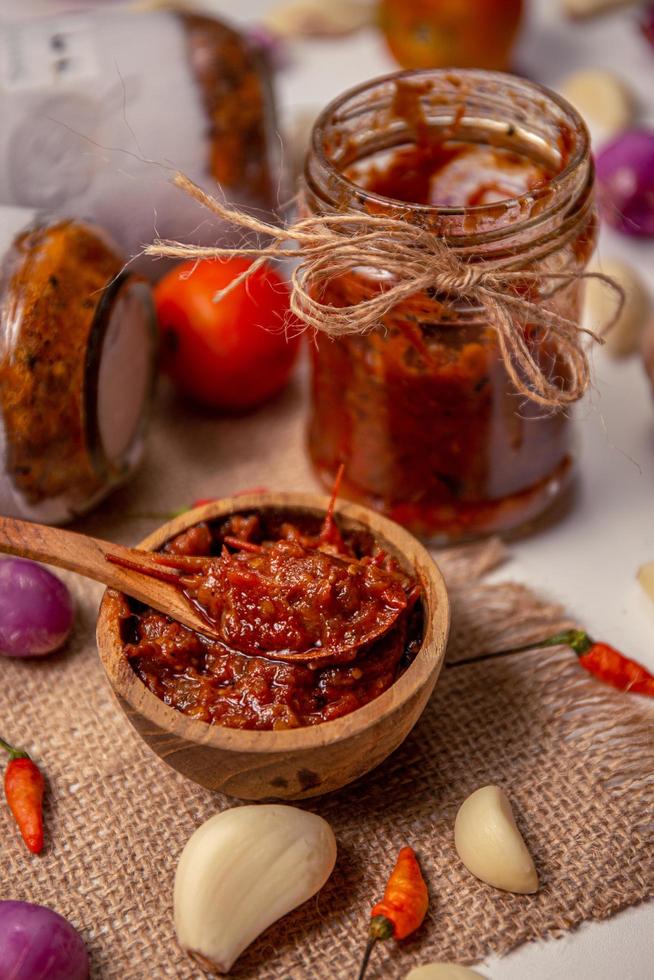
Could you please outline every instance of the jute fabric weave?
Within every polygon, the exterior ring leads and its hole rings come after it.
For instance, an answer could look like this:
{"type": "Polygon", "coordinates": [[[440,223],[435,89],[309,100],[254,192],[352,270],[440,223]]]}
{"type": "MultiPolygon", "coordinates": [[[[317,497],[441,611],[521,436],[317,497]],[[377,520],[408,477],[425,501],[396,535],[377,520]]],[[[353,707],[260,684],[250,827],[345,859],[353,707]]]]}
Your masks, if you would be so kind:
{"type": "MultiPolygon", "coordinates": [[[[370,968],[369,979],[402,978],[411,965],[437,958],[469,963],[538,938],[560,935],[589,919],[602,919],[654,895],[654,711],[646,700],[612,692],[586,675],[568,651],[556,649],[444,669],[428,708],[404,745],[379,769],[339,793],[304,804],[330,821],[338,838],[339,856],[334,875],[318,896],[268,930],[235,965],[233,976],[266,980],[355,977],[372,901],[380,897],[399,846],[408,843],[418,851],[432,893],[428,920],[413,940],[378,948],[370,968]],[[536,896],[511,896],[472,879],[456,857],[452,831],[456,810],[467,794],[488,782],[500,783],[511,797],[543,883],[536,896]]],[[[0,897],[40,902],[61,912],[79,928],[91,954],[94,977],[119,980],[202,977],[176,945],[172,917],[172,885],[177,859],[189,835],[210,814],[238,803],[185,781],[151,753],[131,729],[113,699],[94,648],[94,625],[100,588],[67,575],[78,605],[77,629],[67,651],[39,662],[0,662],[0,733],[31,751],[47,773],[46,848],[41,858],[28,855],[5,807],[0,806],[0,897]]],[[[136,480],[78,528],[134,544],[163,520],[163,515],[199,497],[222,496],[254,485],[280,489],[316,488],[304,456],[301,392],[295,388],[260,414],[221,423],[183,408],[164,393],[145,466],[136,480]]],[[[566,623],[563,611],[516,584],[483,584],[482,576],[504,558],[501,544],[494,542],[439,555],[453,600],[454,620],[448,663],[546,634],[566,623]]]]}

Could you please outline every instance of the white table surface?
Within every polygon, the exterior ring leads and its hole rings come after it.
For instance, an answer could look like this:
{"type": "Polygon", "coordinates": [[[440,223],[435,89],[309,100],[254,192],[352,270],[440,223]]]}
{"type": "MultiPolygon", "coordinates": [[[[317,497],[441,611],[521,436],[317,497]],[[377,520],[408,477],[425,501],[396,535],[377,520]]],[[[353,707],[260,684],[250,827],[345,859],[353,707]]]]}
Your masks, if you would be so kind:
{"type": "MultiPolygon", "coordinates": [[[[576,411],[580,462],[580,489],[574,506],[561,520],[528,539],[511,545],[513,559],[497,576],[523,580],[561,601],[597,636],[613,643],[654,670],[654,604],[644,597],[634,577],[639,564],[654,559],[654,403],[638,356],[616,363],[600,350],[595,357],[595,388],[576,411]]],[[[533,0],[517,49],[516,65],[533,79],[555,88],[569,72],[583,65],[609,67],[629,82],[641,103],[641,120],[654,122],[654,54],[636,32],[633,12],[624,12],[590,23],[572,25],[561,17],[557,0],[533,0]]],[[[630,909],[604,923],[588,923],[559,940],[525,945],[504,958],[491,957],[477,968],[493,980],[648,980],[654,979],[654,903],[630,909]]],[[[317,109],[352,85],[395,68],[379,36],[370,30],[335,41],[310,41],[293,44],[293,64],[276,79],[282,121],[288,124],[300,109],[317,109]]],[[[601,236],[600,256],[625,258],[637,265],[654,293],[654,243],[634,242],[604,229],[601,236]]],[[[200,0],[204,6],[238,23],[254,23],[276,0],[200,0]]],[[[0,15],[13,17],[75,6],[76,0],[26,0],[0,0],[0,15]]]]}

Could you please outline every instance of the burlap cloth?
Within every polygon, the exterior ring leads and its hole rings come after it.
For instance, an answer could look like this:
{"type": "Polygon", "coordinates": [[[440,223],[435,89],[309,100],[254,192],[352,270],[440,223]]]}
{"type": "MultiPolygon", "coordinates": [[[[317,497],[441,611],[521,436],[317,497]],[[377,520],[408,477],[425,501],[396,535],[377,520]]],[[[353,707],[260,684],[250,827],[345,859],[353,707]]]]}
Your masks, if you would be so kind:
{"type": "MultiPolygon", "coordinates": [[[[353,978],[364,943],[370,903],[380,897],[399,847],[407,842],[418,851],[432,894],[428,919],[413,940],[377,948],[368,977],[403,977],[409,966],[435,958],[470,963],[529,940],[562,934],[589,919],[601,919],[654,895],[653,801],[654,714],[646,700],[612,692],[587,676],[567,651],[527,654],[474,665],[445,668],[429,706],[408,740],[381,768],[340,793],[305,804],[331,822],[338,840],[339,858],[333,876],[318,896],[271,928],[237,962],[233,975],[245,978],[353,978]],[[454,850],[452,828],[457,807],[468,793],[488,782],[501,783],[513,801],[543,884],[536,896],[506,895],[475,880],[461,865],[454,850]]],[[[36,901],[57,909],[77,926],[88,945],[95,977],[148,980],[202,976],[176,945],[172,920],[172,885],[177,859],[189,835],[207,816],[236,803],[184,780],[155,757],[133,731],[114,702],[94,648],[94,623],[100,588],[68,576],[79,608],[75,636],[66,652],[37,663],[3,661],[0,665],[0,734],[31,751],[47,772],[47,846],[41,858],[28,855],[4,806],[0,806],[0,897],[36,901]]],[[[302,393],[297,386],[263,411],[243,420],[217,422],[182,407],[164,392],[146,463],[137,479],[79,527],[118,540],[136,542],[161,521],[140,515],[177,509],[199,496],[218,496],[261,484],[278,489],[315,488],[303,451],[302,393]]],[[[450,661],[544,634],[563,623],[563,613],[518,585],[484,585],[478,579],[501,559],[501,546],[493,543],[441,556],[455,606],[450,661]]]]}

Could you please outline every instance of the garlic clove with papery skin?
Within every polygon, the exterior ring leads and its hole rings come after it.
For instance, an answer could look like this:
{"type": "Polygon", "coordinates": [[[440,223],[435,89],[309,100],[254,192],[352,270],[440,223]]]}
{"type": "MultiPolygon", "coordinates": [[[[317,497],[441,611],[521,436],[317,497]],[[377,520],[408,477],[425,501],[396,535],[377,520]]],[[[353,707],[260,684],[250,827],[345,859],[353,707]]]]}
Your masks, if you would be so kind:
{"type": "MultiPolygon", "coordinates": [[[[601,273],[610,277],[623,289],[625,298],[623,307],[616,321],[605,334],[605,349],[610,356],[618,358],[634,353],[638,349],[644,328],[651,310],[651,303],[646,285],[635,268],[620,260],[604,260],[590,270],[601,273]]],[[[599,332],[610,322],[618,307],[618,298],[613,290],[601,280],[589,279],[586,284],[584,318],[584,326],[599,332]]]]}
{"type": "Polygon", "coordinates": [[[180,945],[206,969],[226,974],[242,951],[271,924],[313,896],[329,878],[336,860],[336,841],[329,824],[319,816],[294,807],[281,805],[252,805],[230,809],[210,818],[195,831],[184,848],[177,867],[174,890],[175,927],[180,945]]]}
{"type": "Polygon", "coordinates": [[[536,893],[539,885],[537,873],[533,861],[515,821],[511,805],[504,791],[499,786],[489,785],[477,790],[464,801],[457,814],[454,831],[456,850],[467,869],[479,879],[499,889],[521,894],[536,893]]]}
{"type": "Polygon", "coordinates": [[[290,38],[330,38],[346,36],[372,24],[374,20],[373,0],[296,0],[286,0],[275,5],[264,15],[264,22],[267,27],[283,37],[290,38]]]}
{"type": "Polygon", "coordinates": [[[611,71],[599,68],[584,68],[574,72],[563,81],[560,88],[561,94],[578,110],[589,126],[594,138],[601,136],[602,140],[606,140],[629,126],[633,119],[635,112],[634,98],[625,83],[611,71]]]}

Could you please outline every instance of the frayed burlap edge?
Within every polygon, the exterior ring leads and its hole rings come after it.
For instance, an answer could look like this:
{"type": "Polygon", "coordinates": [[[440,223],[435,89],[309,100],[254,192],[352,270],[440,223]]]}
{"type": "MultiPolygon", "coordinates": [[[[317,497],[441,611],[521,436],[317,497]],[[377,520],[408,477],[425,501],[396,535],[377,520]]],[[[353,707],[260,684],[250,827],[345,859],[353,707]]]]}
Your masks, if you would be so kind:
{"type": "MultiPolygon", "coordinates": [[[[305,804],[331,822],[340,846],[335,873],[320,894],[272,927],[237,961],[233,975],[243,978],[350,978],[355,975],[371,902],[380,896],[398,848],[407,842],[417,849],[432,893],[428,919],[413,939],[377,949],[369,980],[404,976],[411,966],[437,958],[473,964],[491,953],[501,954],[526,941],[560,935],[589,919],[602,919],[653,895],[654,721],[649,702],[608,690],[583,672],[567,650],[539,651],[464,666],[463,659],[544,636],[570,623],[563,609],[516,583],[483,584],[478,580],[506,555],[498,541],[442,553],[439,558],[451,591],[454,616],[448,661],[428,708],[405,744],[380,768],[339,793],[305,804]],[[500,893],[468,875],[453,848],[452,827],[457,808],[468,793],[487,782],[500,783],[509,794],[539,870],[542,889],[533,897],[500,893]]],[[[4,732],[34,752],[48,772],[47,847],[41,859],[28,856],[5,809],[1,813],[0,897],[36,901],[57,909],[79,927],[91,954],[94,976],[109,980],[197,979],[203,975],[176,946],[172,917],[172,884],[178,855],[193,829],[211,814],[238,803],[187,782],[162,764],[130,730],[110,695],[91,641],[98,588],[70,578],[80,609],[80,623],[70,651],[41,664],[3,662],[0,704],[4,732]]]]}

